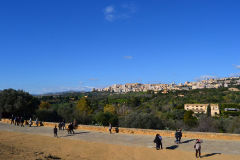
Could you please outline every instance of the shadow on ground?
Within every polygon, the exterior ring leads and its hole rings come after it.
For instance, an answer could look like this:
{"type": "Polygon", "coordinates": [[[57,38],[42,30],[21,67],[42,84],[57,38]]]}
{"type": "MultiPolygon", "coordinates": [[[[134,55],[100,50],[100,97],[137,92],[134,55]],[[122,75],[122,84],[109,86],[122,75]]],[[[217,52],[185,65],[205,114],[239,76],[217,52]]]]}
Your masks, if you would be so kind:
{"type": "Polygon", "coordinates": [[[195,140],[196,139],[189,139],[191,140],[187,140],[180,143],[188,143],[195,140]]]}
{"type": "Polygon", "coordinates": [[[166,147],[166,149],[173,150],[179,147],[177,146],[179,145],[171,145],[173,146],[166,147]]]}
{"type": "Polygon", "coordinates": [[[209,153],[211,154],[206,154],[200,157],[203,157],[201,158],[205,157],[209,157],[219,154],[220,155],[222,153],[209,153]]]}
{"type": "Polygon", "coordinates": [[[73,134],[69,134],[62,136],[59,137],[67,137],[76,135],[80,134],[89,133],[91,132],[76,132],[73,134]]]}

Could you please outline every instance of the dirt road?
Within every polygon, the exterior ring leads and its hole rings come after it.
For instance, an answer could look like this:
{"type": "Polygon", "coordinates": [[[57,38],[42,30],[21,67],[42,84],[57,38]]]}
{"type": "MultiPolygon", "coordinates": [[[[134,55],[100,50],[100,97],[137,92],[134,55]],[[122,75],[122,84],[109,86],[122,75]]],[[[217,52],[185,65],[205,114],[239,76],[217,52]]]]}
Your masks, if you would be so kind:
{"type": "MultiPolygon", "coordinates": [[[[155,156],[167,156],[166,159],[174,159],[174,155],[178,157],[178,159],[194,159],[194,149],[193,151],[194,140],[190,139],[183,139],[183,144],[176,145],[173,138],[163,137],[163,142],[164,150],[160,151],[155,151],[153,141],[152,143],[154,137],[150,136],[140,135],[116,134],[109,134],[100,132],[86,131],[78,131],[73,135],[68,135],[66,131],[59,131],[59,138],[53,138],[53,129],[46,127],[20,127],[3,123],[0,123],[0,148],[4,148],[7,150],[15,150],[19,155],[27,154],[25,158],[26,160],[27,155],[31,157],[37,157],[38,152],[44,152],[45,156],[51,154],[57,155],[63,159],[71,159],[75,156],[85,155],[81,159],[94,159],[94,156],[103,157],[106,159],[123,159],[125,154],[125,159],[139,159],[152,157],[154,159],[155,156]],[[29,151],[28,147],[33,148],[33,150],[29,151]],[[113,156],[117,156],[114,158],[109,158],[113,156]],[[27,151],[23,150],[27,148],[27,151]]],[[[203,140],[202,149],[203,155],[205,159],[223,159],[227,158],[236,159],[240,159],[240,143],[239,141],[203,140]]],[[[1,154],[10,152],[1,149],[1,154]]],[[[40,157],[40,159],[44,159],[44,157],[40,157]]],[[[15,156],[18,154],[11,154],[15,156]]]]}

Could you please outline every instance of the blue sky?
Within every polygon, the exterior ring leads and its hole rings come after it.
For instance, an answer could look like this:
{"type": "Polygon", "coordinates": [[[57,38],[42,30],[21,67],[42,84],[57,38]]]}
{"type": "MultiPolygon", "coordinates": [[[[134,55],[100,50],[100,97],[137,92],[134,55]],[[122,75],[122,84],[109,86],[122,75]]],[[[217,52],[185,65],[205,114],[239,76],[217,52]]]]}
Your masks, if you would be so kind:
{"type": "Polygon", "coordinates": [[[137,0],[133,1],[115,0],[10,0],[1,0],[0,6],[0,89],[12,88],[17,89],[22,89],[31,93],[41,93],[71,90],[88,90],[94,87],[103,87],[117,83],[118,84],[137,82],[144,83],[162,83],[194,81],[200,77],[207,76],[223,77],[240,73],[240,0],[137,0]]]}

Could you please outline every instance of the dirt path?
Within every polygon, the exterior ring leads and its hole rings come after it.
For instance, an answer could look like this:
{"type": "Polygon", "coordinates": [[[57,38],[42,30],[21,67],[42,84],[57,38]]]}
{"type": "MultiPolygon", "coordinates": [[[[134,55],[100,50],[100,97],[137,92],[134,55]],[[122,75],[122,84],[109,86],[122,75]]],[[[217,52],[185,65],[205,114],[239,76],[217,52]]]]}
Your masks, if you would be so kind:
{"type": "MultiPolygon", "coordinates": [[[[152,143],[154,136],[140,135],[118,134],[110,134],[99,132],[87,131],[78,131],[73,135],[67,135],[66,131],[60,131],[59,134],[60,139],[74,139],[81,140],[87,142],[96,142],[100,143],[109,144],[129,146],[137,147],[154,148],[154,143],[152,143]]],[[[240,155],[240,141],[233,141],[207,140],[203,140],[204,142],[202,145],[202,152],[212,154],[214,155],[219,154],[240,155]]],[[[0,131],[8,131],[13,132],[26,133],[34,135],[42,135],[50,137],[53,137],[52,128],[44,127],[20,127],[4,123],[0,123],[0,131]]],[[[168,148],[167,150],[181,151],[194,152],[193,147],[194,143],[194,139],[182,139],[183,143],[179,145],[176,145],[173,138],[163,137],[163,147],[168,148]]]]}

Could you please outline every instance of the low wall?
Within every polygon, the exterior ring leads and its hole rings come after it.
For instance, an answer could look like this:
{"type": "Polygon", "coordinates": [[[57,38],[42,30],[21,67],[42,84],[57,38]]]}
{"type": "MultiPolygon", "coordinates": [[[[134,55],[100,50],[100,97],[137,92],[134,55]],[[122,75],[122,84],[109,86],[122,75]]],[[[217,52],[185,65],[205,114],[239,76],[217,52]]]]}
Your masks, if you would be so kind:
{"type": "MultiPolygon", "coordinates": [[[[235,140],[240,141],[240,134],[236,134],[220,133],[199,132],[192,132],[184,131],[183,134],[183,138],[196,139],[206,139],[225,140],[235,140]]],[[[144,129],[128,128],[119,128],[119,133],[128,134],[147,135],[156,135],[157,133],[164,137],[175,137],[175,131],[161,130],[144,129]]],[[[78,125],[77,130],[85,130],[103,132],[108,132],[108,127],[99,126],[85,125],[78,125]]],[[[47,122],[43,122],[43,125],[46,127],[55,127],[55,125],[59,126],[58,125],[57,123],[47,122]]],[[[12,122],[8,119],[2,119],[1,121],[5,123],[10,123],[12,122]]],[[[113,128],[113,132],[115,132],[114,127],[113,128]]],[[[33,125],[36,125],[34,121],[33,125]]]]}

